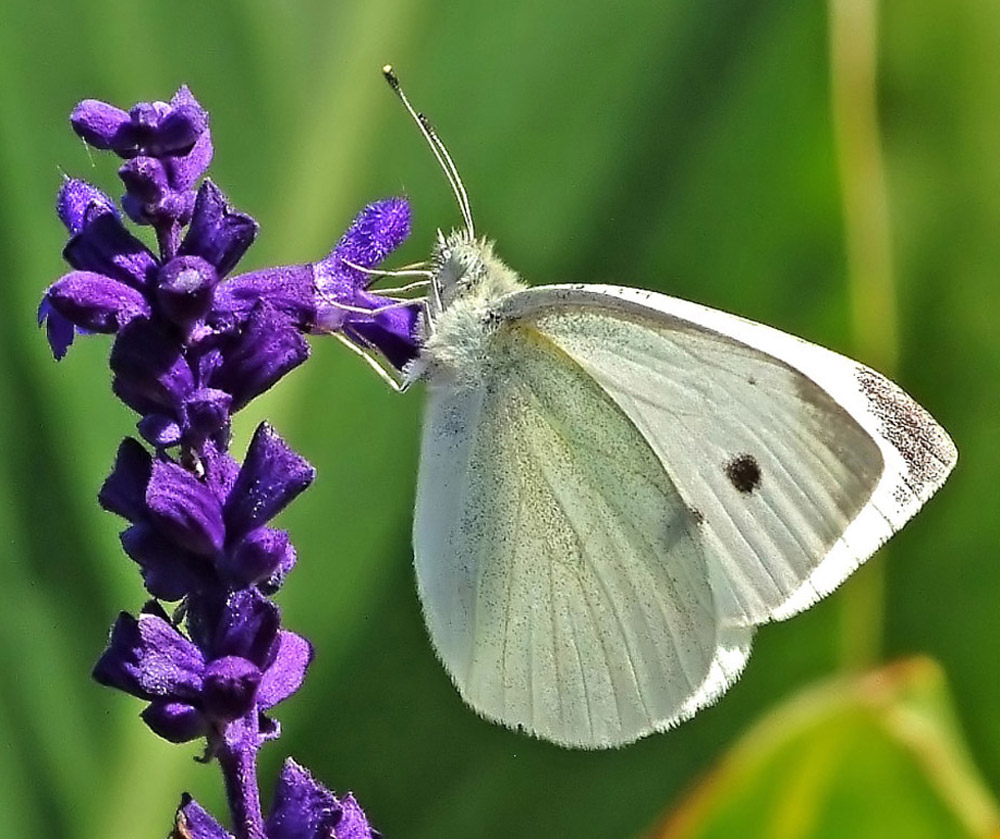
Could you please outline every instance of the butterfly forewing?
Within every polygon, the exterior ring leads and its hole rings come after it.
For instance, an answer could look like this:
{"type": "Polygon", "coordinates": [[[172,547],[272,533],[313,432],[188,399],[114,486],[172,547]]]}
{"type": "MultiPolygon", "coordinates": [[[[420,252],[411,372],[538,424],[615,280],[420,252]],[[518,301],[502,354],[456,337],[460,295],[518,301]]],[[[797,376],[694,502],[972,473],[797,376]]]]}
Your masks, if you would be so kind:
{"type": "Polygon", "coordinates": [[[736,613],[728,589],[713,584],[700,513],[684,500],[650,443],[605,387],[540,328],[516,320],[500,326],[490,339],[490,359],[476,388],[433,387],[425,426],[414,536],[418,581],[428,623],[437,649],[464,697],[482,714],[566,745],[593,747],[620,744],[679,721],[719,695],[738,675],[748,655],[750,630],[720,616],[736,613]]]}
{"type": "Polygon", "coordinates": [[[691,303],[648,292],[604,286],[566,287],[548,286],[512,294],[500,308],[506,319],[538,330],[618,406],[655,453],[682,502],[699,520],[699,543],[705,555],[717,602],[731,604],[735,612],[725,616],[750,625],[794,614],[834,588],[901,526],[945,479],[955,460],[955,449],[945,433],[912,399],[883,377],[849,359],[767,327],[691,303]]]}

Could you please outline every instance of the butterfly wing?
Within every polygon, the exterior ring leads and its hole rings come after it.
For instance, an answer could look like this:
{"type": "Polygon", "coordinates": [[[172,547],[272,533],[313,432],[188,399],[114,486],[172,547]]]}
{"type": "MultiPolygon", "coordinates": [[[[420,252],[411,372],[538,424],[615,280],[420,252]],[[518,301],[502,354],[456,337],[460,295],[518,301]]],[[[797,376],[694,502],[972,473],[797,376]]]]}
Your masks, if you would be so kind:
{"type": "Polygon", "coordinates": [[[625,743],[685,718],[720,694],[739,674],[749,652],[750,628],[719,617],[737,610],[712,586],[698,514],[682,499],[653,448],[604,387],[532,325],[502,323],[491,338],[491,363],[476,387],[432,386],[424,430],[414,529],[417,578],[425,615],[436,649],[463,697],[485,716],[564,745],[600,748],[625,743]]]}
{"type": "Polygon", "coordinates": [[[930,415],[893,383],[859,363],[766,326],[682,300],[640,290],[607,286],[546,286],[509,295],[501,309],[503,319],[550,342],[616,403],[656,454],[685,506],[696,512],[700,523],[698,543],[706,559],[716,601],[736,607],[723,617],[750,625],[791,616],[831,591],[910,518],[944,481],[958,457],[952,441],[930,415]]]}

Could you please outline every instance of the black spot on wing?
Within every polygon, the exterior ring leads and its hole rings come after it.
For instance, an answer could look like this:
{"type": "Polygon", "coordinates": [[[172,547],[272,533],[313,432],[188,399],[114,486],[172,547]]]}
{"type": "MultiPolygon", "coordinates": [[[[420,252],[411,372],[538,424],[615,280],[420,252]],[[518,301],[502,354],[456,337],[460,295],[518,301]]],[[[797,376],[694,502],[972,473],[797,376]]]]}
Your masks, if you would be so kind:
{"type": "Polygon", "coordinates": [[[694,507],[690,507],[689,510],[692,518],[696,525],[701,525],[705,522],[705,518],[703,513],[698,509],[694,507]]]}
{"type": "Polygon", "coordinates": [[[760,485],[761,479],[761,470],[755,458],[748,454],[741,454],[736,456],[726,464],[724,468],[727,477],[737,491],[746,494],[750,493],[760,485]]]}

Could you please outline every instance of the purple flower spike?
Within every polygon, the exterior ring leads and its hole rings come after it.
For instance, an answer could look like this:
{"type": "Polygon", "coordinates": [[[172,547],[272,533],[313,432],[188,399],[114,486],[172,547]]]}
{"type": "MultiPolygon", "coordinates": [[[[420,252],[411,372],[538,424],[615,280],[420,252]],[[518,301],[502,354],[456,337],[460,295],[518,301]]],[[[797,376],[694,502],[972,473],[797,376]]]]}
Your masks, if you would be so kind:
{"type": "Polygon", "coordinates": [[[114,151],[123,161],[117,170],[125,189],[118,208],[104,192],[81,180],[65,178],[55,208],[70,236],[62,254],[72,269],[46,291],[37,311],[56,359],[63,357],[77,333],[114,333],[110,360],[113,393],[141,416],[136,426],[152,452],[134,438],[124,439],[97,499],[103,508],[127,520],[119,539],[127,555],[137,564],[152,599],[137,616],[122,611],[92,672],[95,680],[143,699],[142,719],[154,733],[175,744],[205,738],[204,756],[221,768],[232,818],[232,835],[189,796],[182,797],[170,839],[377,839],[352,795],[338,799],[291,760],[283,767],[270,819],[264,819],[257,787],[257,753],[263,744],[280,736],[282,728],[269,712],[301,687],[314,655],[309,640],[283,628],[279,609],[271,599],[295,564],[297,555],[287,533],[268,523],[314,480],[314,469],[266,423],[257,428],[242,465],[229,454],[232,415],[309,357],[306,335],[336,332],[362,348],[376,350],[400,370],[417,354],[419,303],[393,300],[369,291],[375,267],[410,233],[410,210],[405,198],[392,198],[367,206],[331,253],[319,262],[264,269],[229,278],[259,230],[253,218],[230,207],[222,190],[203,177],[215,153],[207,113],[185,86],[168,101],[139,102],[127,111],[96,99],[81,102],[70,117],[74,130],[92,147],[114,151]],[[129,221],[153,227],[156,254],[129,230],[129,221]],[[171,617],[158,602],[181,601],[171,617]]]}

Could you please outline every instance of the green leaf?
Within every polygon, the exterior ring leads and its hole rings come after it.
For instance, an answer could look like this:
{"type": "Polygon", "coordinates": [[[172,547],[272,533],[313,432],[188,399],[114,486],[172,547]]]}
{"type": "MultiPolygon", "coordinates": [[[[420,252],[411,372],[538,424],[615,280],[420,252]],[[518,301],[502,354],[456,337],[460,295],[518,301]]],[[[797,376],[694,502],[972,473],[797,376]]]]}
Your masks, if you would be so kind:
{"type": "Polygon", "coordinates": [[[941,667],[927,658],[912,658],[864,675],[834,679],[806,689],[762,718],[728,753],[651,835],[656,839],[709,839],[738,836],[744,839],[821,839],[828,837],[906,837],[910,839],[975,839],[996,835],[1000,820],[997,804],[973,768],[962,741],[941,667]]]}

